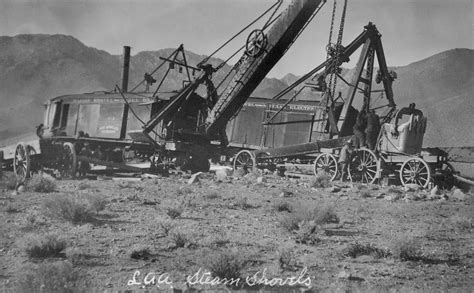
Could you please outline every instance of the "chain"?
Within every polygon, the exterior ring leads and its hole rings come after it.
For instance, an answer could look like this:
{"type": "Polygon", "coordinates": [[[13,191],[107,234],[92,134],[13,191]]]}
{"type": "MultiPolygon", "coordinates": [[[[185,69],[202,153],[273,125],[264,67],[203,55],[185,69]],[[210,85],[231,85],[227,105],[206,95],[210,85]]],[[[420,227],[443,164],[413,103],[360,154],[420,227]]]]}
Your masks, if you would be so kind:
{"type": "Polygon", "coordinates": [[[345,0],[342,14],[341,19],[339,31],[335,51],[335,63],[333,67],[332,68],[332,74],[331,78],[335,79],[332,85],[332,94],[333,96],[336,90],[337,78],[337,71],[339,67],[339,61],[340,53],[342,45],[342,40],[344,28],[346,11],[347,5],[347,0],[345,0]]]}
{"type": "MultiPolygon", "coordinates": [[[[332,37],[334,25],[335,16],[337,4],[337,0],[334,0],[332,13],[331,24],[330,28],[328,44],[326,48],[327,54],[327,59],[325,60],[329,60],[331,57],[331,53],[330,55],[331,49],[332,37]]],[[[328,104],[329,100],[329,95],[332,93],[328,92],[328,90],[330,91],[332,87],[332,75],[329,80],[328,86],[326,88],[326,100],[327,98],[326,104],[328,104]]],[[[323,74],[323,80],[326,80],[327,73],[326,69],[323,74]]]]}

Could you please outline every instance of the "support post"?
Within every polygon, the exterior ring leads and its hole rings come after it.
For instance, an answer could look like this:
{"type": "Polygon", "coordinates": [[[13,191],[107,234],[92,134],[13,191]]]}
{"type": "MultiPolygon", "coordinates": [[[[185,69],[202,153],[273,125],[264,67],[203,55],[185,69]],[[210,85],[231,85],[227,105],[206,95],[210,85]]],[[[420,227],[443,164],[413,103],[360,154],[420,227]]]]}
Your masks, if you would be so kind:
{"type": "MultiPolygon", "coordinates": [[[[124,93],[128,92],[129,71],[130,59],[130,47],[128,46],[124,46],[123,49],[123,58],[122,79],[122,92],[124,93]]],[[[120,135],[120,139],[124,139],[126,135],[128,117],[129,107],[126,103],[124,106],[122,118],[122,125],[120,135]]]]}

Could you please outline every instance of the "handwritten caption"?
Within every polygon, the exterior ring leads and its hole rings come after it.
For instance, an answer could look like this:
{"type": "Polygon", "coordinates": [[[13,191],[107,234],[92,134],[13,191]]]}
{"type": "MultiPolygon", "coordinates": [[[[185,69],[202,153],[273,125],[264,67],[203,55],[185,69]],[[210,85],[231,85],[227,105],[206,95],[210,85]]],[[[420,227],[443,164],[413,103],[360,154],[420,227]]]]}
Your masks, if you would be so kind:
{"type": "MultiPolygon", "coordinates": [[[[238,287],[244,285],[250,286],[250,287],[263,285],[266,286],[304,286],[310,289],[311,285],[311,277],[307,276],[307,269],[305,266],[297,275],[288,277],[269,277],[266,268],[250,276],[246,276],[245,278],[227,278],[213,277],[211,273],[201,268],[196,272],[187,276],[185,285],[192,286],[198,285],[209,286],[225,285],[238,287]]],[[[128,286],[139,286],[144,288],[150,286],[173,288],[174,283],[173,282],[170,274],[165,272],[166,273],[149,272],[143,275],[139,270],[136,270],[131,278],[127,283],[128,286]]]]}

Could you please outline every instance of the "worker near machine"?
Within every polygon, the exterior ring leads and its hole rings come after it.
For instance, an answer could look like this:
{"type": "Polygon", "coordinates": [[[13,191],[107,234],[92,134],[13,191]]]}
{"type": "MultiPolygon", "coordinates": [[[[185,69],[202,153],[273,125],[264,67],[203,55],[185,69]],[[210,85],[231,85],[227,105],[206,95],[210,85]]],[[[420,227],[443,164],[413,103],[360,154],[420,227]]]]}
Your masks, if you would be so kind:
{"type": "Polygon", "coordinates": [[[358,148],[363,147],[366,145],[366,141],[365,132],[367,125],[367,116],[365,111],[364,109],[359,112],[357,116],[356,121],[353,127],[353,132],[356,139],[356,142],[355,147],[358,148]]]}
{"type": "Polygon", "coordinates": [[[146,88],[145,91],[148,92],[151,85],[152,86],[156,81],[157,80],[153,78],[153,76],[147,73],[144,74],[144,79],[146,88]]]}
{"type": "MultiPolygon", "coordinates": [[[[78,166],[79,177],[85,177],[89,170],[90,171],[91,170],[91,166],[90,166],[89,162],[83,161],[79,161],[78,166]]],[[[91,157],[92,155],[92,153],[89,147],[89,143],[87,142],[86,141],[83,145],[83,146],[79,153],[80,156],[91,157]]]]}
{"type": "Polygon", "coordinates": [[[345,145],[341,150],[340,155],[338,161],[341,172],[341,176],[340,181],[343,182],[348,172],[349,165],[352,158],[353,151],[353,147],[352,140],[348,140],[345,145]]]}
{"type": "Polygon", "coordinates": [[[378,135],[380,131],[380,120],[379,116],[375,113],[374,109],[370,110],[367,116],[366,140],[369,149],[374,150],[377,142],[378,135]]]}

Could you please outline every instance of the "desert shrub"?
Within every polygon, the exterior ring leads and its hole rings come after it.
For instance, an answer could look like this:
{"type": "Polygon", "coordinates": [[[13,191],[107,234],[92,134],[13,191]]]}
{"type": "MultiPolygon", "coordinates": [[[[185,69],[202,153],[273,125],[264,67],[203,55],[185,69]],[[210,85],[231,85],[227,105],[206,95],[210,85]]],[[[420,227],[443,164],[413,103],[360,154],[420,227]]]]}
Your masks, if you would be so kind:
{"type": "Polygon", "coordinates": [[[83,196],[88,206],[91,211],[95,211],[97,213],[105,209],[106,205],[107,205],[107,201],[103,195],[92,194],[88,194],[83,196]]]}
{"type": "Polygon", "coordinates": [[[281,218],[280,221],[280,225],[284,228],[289,231],[293,231],[298,229],[298,225],[301,221],[300,217],[298,215],[292,214],[291,215],[287,215],[281,218]]]}
{"type": "Polygon", "coordinates": [[[248,203],[248,201],[247,197],[242,197],[244,198],[239,198],[234,205],[239,208],[245,210],[253,207],[252,205],[248,203]]]}
{"type": "Polygon", "coordinates": [[[232,284],[232,280],[236,280],[240,278],[242,270],[244,266],[244,262],[241,256],[235,252],[227,251],[219,251],[221,252],[214,253],[207,256],[204,262],[204,266],[209,270],[214,277],[224,278],[229,281],[230,285],[238,285],[234,283],[232,284]]]}
{"type": "Polygon", "coordinates": [[[169,231],[174,227],[174,225],[171,221],[167,220],[163,220],[165,221],[160,221],[158,224],[159,228],[162,230],[164,235],[167,236],[169,235],[169,231]]]}
{"type": "Polygon", "coordinates": [[[284,211],[291,212],[291,208],[289,203],[285,201],[280,201],[275,204],[275,209],[280,212],[284,211]]]}
{"type": "Polygon", "coordinates": [[[372,197],[372,195],[370,191],[371,190],[366,189],[362,189],[360,192],[360,197],[364,198],[368,198],[372,197]]]}
{"type": "Polygon", "coordinates": [[[125,181],[121,180],[123,181],[119,181],[117,185],[118,185],[119,188],[123,189],[128,188],[132,188],[133,186],[133,184],[129,181],[125,181]]]}
{"type": "Polygon", "coordinates": [[[144,186],[134,186],[134,189],[139,192],[143,192],[145,188],[144,186]]]}
{"type": "Polygon", "coordinates": [[[455,227],[459,232],[466,232],[473,228],[474,226],[472,219],[472,218],[457,216],[456,216],[451,219],[451,220],[455,227]]]}
{"type": "Polygon", "coordinates": [[[62,251],[66,248],[66,241],[60,238],[55,234],[48,234],[46,235],[28,235],[24,240],[24,246],[25,251],[29,257],[34,258],[38,258],[55,257],[60,256],[62,251]]]}
{"type": "Polygon", "coordinates": [[[68,247],[67,249],[66,247],[65,254],[66,258],[75,266],[78,265],[83,264],[85,259],[87,259],[88,255],[81,249],[76,247],[68,247]]]}
{"type": "Polygon", "coordinates": [[[8,213],[18,213],[20,210],[13,204],[8,204],[4,209],[5,212],[8,213]]]}
{"type": "Polygon", "coordinates": [[[409,239],[403,239],[398,243],[397,252],[397,256],[403,261],[417,261],[423,259],[423,252],[422,247],[420,241],[417,240],[413,238],[409,239]]]}
{"type": "Polygon", "coordinates": [[[208,194],[206,196],[207,199],[215,199],[219,198],[219,194],[215,191],[214,191],[212,192],[211,192],[208,194]]]}
{"type": "Polygon", "coordinates": [[[54,178],[48,175],[44,174],[34,174],[29,180],[27,184],[28,184],[28,188],[36,192],[47,193],[53,192],[57,190],[57,186],[56,182],[54,178]]]}
{"type": "Polygon", "coordinates": [[[80,199],[76,197],[69,195],[57,195],[52,197],[45,199],[43,203],[43,210],[46,215],[60,219],[68,221],[74,224],[90,221],[92,218],[92,213],[87,203],[80,199]]]}
{"type": "Polygon", "coordinates": [[[243,169],[236,169],[235,171],[234,169],[233,176],[234,177],[244,177],[247,173],[247,171],[243,169]]]}
{"type": "Polygon", "coordinates": [[[43,263],[37,266],[31,267],[26,269],[26,273],[20,275],[17,285],[14,291],[24,293],[49,292],[53,293],[56,292],[64,293],[87,292],[88,290],[89,283],[84,276],[75,271],[71,263],[67,261],[60,261],[62,262],[47,263],[43,263]]]}
{"type": "Polygon", "coordinates": [[[188,196],[190,197],[184,198],[181,202],[182,206],[187,207],[185,208],[195,209],[198,205],[198,199],[197,201],[195,197],[188,196]]]}
{"type": "Polygon", "coordinates": [[[339,218],[334,211],[333,207],[329,206],[317,206],[313,207],[301,205],[297,207],[292,209],[292,213],[284,217],[280,220],[280,224],[289,231],[297,230],[299,228],[299,224],[303,222],[311,222],[316,225],[328,223],[339,223],[339,218]]]}
{"type": "Polygon", "coordinates": [[[328,174],[324,172],[319,172],[315,177],[311,178],[309,185],[314,188],[326,188],[331,186],[331,176],[328,174]]]}
{"type": "Polygon", "coordinates": [[[399,194],[399,195],[403,194],[403,191],[399,188],[395,187],[391,186],[393,187],[389,187],[387,191],[388,193],[392,193],[399,194]]]}
{"type": "Polygon", "coordinates": [[[298,228],[295,232],[295,239],[296,243],[304,244],[309,245],[313,245],[319,243],[321,240],[318,235],[318,227],[315,221],[303,221],[298,224],[298,228]]]}
{"type": "Polygon", "coordinates": [[[278,259],[280,268],[284,270],[288,269],[291,270],[296,266],[297,266],[297,261],[294,252],[290,249],[283,249],[279,251],[278,255],[278,259]]]}
{"type": "Polygon", "coordinates": [[[181,186],[176,192],[177,195],[180,196],[190,194],[194,191],[192,189],[186,186],[181,186]]]}
{"type": "Polygon", "coordinates": [[[183,211],[184,210],[180,207],[169,207],[167,210],[167,215],[173,219],[180,217],[183,211]]]}
{"type": "Polygon", "coordinates": [[[144,259],[144,260],[148,259],[151,255],[149,247],[145,246],[138,245],[133,247],[131,253],[130,252],[130,257],[133,259],[144,259]]]}
{"type": "Polygon", "coordinates": [[[17,186],[17,179],[14,173],[11,173],[6,176],[4,176],[5,179],[3,180],[6,188],[9,190],[15,190],[17,186]]]}
{"type": "Polygon", "coordinates": [[[216,247],[220,247],[224,246],[230,242],[227,232],[225,229],[218,229],[212,233],[212,243],[211,241],[210,245],[216,247]]]}
{"type": "Polygon", "coordinates": [[[85,190],[91,187],[89,183],[87,181],[83,181],[79,183],[77,187],[77,190],[85,190]]]}
{"type": "Polygon", "coordinates": [[[189,243],[189,240],[185,233],[179,232],[175,232],[170,235],[172,241],[176,248],[177,247],[185,247],[186,244],[189,243]]]}
{"type": "Polygon", "coordinates": [[[36,218],[37,217],[31,214],[28,214],[25,219],[25,224],[22,230],[26,231],[30,231],[34,229],[35,229],[37,223],[36,218]]]}
{"type": "Polygon", "coordinates": [[[362,255],[371,255],[377,258],[385,258],[391,256],[391,251],[387,248],[384,249],[376,247],[374,244],[364,244],[357,242],[356,242],[350,245],[345,253],[345,255],[355,258],[362,255]]]}

